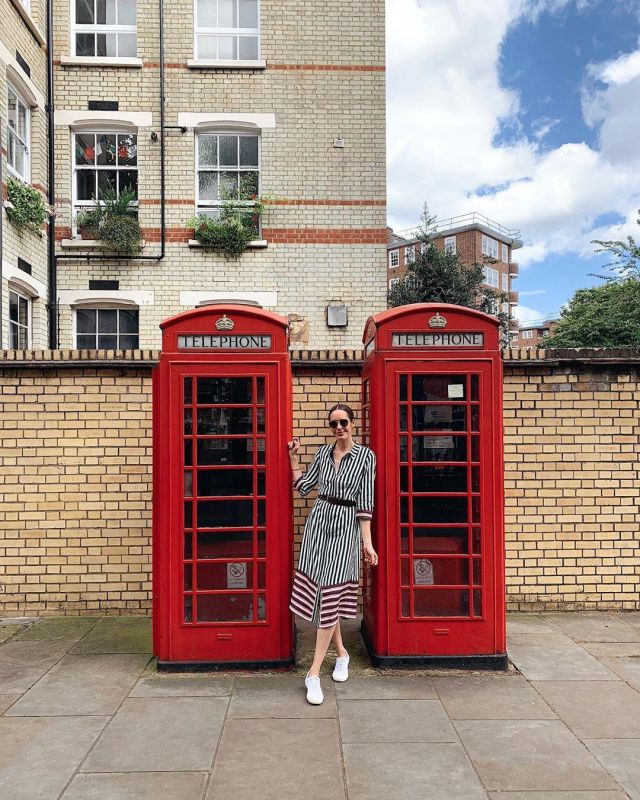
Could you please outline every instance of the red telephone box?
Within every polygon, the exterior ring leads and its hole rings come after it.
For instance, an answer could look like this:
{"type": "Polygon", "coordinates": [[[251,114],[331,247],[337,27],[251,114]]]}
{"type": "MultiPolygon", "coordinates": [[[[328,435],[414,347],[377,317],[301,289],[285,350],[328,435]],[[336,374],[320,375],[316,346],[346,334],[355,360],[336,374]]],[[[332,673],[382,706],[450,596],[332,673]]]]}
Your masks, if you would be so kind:
{"type": "Polygon", "coordinates": [[[364,608],[362,632],[374,665],[433,664],[487,668],[507,668],[505,621],[502,423],[502,371],[498,319],[483,313],[454,305],[414,304],[388,310],[369,318],[364,332],[363,423],[366,441],[376,453],[379,464],[373,529],[374,545],[380,554],[380,566],[364,570],[364,608]]]}
{"type": "Polygon", "coordinates": [[[292,506],[290,470],[286,442],[291,436],[291,372],[288,351],[288,320],[275,314],[243,305],[213,305],[185,312],[164,321],[162,355],[153,382],[154,419],[153,620],[154,649],[160,670],[281,667],[293,665],[293,621],[287,605],[292,571],[292,506]]]}

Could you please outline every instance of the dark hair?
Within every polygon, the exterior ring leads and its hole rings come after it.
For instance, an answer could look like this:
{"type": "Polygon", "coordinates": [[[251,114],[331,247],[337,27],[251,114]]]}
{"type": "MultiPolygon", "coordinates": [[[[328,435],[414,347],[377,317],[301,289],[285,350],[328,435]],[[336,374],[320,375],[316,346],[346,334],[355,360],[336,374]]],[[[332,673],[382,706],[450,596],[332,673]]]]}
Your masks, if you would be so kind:
{"type": "Polygon", "coordinates": [[[347,405],[343,403],[337,403],[329,410],[328,415],[329,420],[332,413],[337,410],[341,410],[346,412],[351,422],[353,423],[355,419],[355,415],[352,409],[347,405]]]}

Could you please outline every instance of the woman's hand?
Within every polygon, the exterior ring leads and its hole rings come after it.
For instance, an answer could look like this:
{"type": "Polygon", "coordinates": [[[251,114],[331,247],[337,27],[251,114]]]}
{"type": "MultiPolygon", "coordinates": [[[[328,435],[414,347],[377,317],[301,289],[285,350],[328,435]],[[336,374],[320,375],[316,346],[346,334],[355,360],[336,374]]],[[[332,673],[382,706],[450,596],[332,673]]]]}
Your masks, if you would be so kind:
{"type": "Polygon", "coordinates": [[[363,545],[364,557],[365,563],[374,566],[378,565],[378,556],[371,544],[365,543],[363,545]]]}
{"type": "Polygon", "coordinates": [[[290,457],[297,456],[300,446],[300,439],[297,437],[293,437],[292,441],[289,441],[287,445],[290,457]]]}

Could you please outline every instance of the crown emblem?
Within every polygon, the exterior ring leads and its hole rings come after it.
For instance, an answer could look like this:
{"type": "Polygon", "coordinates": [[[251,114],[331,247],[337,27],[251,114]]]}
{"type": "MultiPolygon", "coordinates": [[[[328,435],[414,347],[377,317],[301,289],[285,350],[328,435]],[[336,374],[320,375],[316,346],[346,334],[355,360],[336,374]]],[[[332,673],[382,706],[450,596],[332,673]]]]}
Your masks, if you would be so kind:
{"type": "Polygon", "coordinates": [[[431,328],[443,328],[447,326],[447,321],[438,311],[434,316],[429,319],[428,324],[431,328]]]}
{"type": "Polygon", "coordinates": [[[232,330],[235,324],[230,318],[229,319],[225,313],[215,324],[216,330],[232,330]]]}

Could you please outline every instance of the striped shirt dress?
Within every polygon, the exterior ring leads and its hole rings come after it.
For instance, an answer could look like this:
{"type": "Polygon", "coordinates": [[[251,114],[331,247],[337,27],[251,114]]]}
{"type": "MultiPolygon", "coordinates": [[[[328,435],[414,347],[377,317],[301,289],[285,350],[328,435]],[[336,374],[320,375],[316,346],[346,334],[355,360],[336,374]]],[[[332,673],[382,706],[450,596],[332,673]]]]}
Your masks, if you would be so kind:
{"type": "Polygon", "coordinates": [[[294,482],[294,488],[305,497],[317,482],[318,494],[349,501],[350,505],[340,505],[317,497],[306,521],[298,565],[295,571],[289,609],[321,628],[331,627],[337,623],[339,618],[355,618],[357,610],[357,595],[360,573],[361,548],[359,519],[371,519],[373,510],[375,467],[375,455],[368,447],[354,442],[351,449],[341,458],[337,470],[333,458],[335,444],[320,447],[307,471],[294,482]]]}

